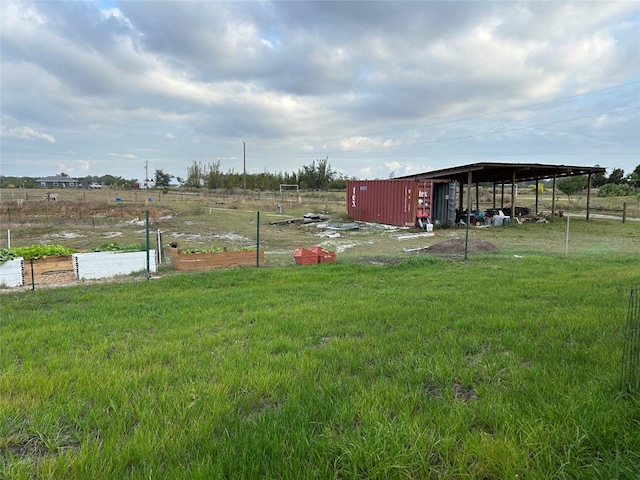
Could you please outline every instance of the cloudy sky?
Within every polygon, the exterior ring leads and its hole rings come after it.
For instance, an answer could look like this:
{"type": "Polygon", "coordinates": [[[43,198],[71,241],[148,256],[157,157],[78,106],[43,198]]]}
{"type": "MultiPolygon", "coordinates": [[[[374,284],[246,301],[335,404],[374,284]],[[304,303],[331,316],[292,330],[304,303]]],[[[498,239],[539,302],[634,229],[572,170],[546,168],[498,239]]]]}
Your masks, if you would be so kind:
{"type": "Polygon", "coordinates": [[[317,159],[327,158],[334,171],[359,179],[387,178],[474,162],[522,162],[615,167],[630,173],[640,162],[640,1],[496,1],[392,1],[252,2],[176,1],[1,1],[1,175],[42,176],[64,172],[72,176],[109,174],[144,180],[145,165],[183,178],[192,162],[219,163],[223,171],[243,172],[243,141],[248,172],[294,172],[317,159]]]}

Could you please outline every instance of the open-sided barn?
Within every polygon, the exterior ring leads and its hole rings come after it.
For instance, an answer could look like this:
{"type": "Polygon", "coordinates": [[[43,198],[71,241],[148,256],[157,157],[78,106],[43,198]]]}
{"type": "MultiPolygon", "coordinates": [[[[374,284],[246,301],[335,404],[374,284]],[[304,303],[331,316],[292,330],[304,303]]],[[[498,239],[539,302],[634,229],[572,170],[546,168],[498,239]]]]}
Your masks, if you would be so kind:
{"type": "MultiPolygon", "coordinates": [[[[496,191],[501,184],[501,205],[504,201],[504,187],[508,184],[510,191],[510,213],[513,218],[516,214],[516,193],[515,186],[518,182],[533,181],[538,182],[545,179],[553,179],[553,188],[552,215],[555,211],[555,183],[557,178],[569,176],[583,175],[587,176],[587,220],[589,217],[591,175],[605,173],[606,169],[602,167],[596,167],[511,163],[486,163],[471,164],[386,180],[352,180],[347,183],[347,214],[352,220],[373,222],[401,226],[411,226],[422,227],[426,222],[451,226],[455,222],[456,202],[457,197],[459,210],[464,210],[464,195],[466,189],[467,211],[472,211],[474,202],[477,209],[479,204],[479,184],[484,183],[493,183],[493,207],[497,207],[496,191]]],[[[536,188],[535,210],[538,211],[538,188],[536,188]]]]}

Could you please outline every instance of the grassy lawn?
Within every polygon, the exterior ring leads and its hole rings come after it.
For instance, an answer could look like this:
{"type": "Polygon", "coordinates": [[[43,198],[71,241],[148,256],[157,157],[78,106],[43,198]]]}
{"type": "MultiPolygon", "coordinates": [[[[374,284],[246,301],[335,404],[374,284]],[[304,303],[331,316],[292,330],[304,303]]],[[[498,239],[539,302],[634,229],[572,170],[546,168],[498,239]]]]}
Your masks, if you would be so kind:
{"type": "MultiPolygon", "coordinates": [[[[617,242],[603,240],[614,233],[592,234],[588,224],[577,222],[574,250],[564,257],[563,224],[549,225],[548,238],[526,230],[512,230],[516,237],[497,254],[474,256],[467,262],[415,254],[394,265],[366,265],[348,257],[338,263],[303,267],[247,268],[191,274],[170,274],[154,280],[1,293],[0,303],[0,479],[219,478],[436,478],[440,479],[635,478],[640,470],[640,399],[623,395],[619,385],[623,336],[630,286],[640,281],[640,259],[633,227],[616,223],[617,242]]],[[[472,232],[499,243],[498,229],[472,232]]]]}

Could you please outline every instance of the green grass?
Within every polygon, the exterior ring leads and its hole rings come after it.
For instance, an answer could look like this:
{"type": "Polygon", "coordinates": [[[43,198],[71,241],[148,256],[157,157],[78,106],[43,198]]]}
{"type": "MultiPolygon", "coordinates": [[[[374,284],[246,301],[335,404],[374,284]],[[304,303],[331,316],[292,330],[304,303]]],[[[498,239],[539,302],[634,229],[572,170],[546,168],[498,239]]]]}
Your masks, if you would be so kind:
{"type": "Polygon", "coordinates": [[[377,266],[348,262],[302,267],[239,269],[192,274],[176,274],[149,281],[1,293],[0,302],[0,478],[107,478],[444,478],[634,478],[640,470],[640,400],[624,396],[619,387],[623,334],[630,285],[640,280],[640,256],[585,253],[567,257],[486,255],[462,262],[417,255],[397,265],[377,266]]]}

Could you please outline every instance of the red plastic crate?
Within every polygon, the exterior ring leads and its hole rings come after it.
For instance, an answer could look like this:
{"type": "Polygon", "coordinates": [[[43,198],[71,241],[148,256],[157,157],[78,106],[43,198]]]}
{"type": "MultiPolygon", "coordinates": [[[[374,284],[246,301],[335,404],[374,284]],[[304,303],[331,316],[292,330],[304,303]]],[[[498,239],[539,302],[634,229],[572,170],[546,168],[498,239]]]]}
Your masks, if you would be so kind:
{"type": "Polygon", "coordinates": [[[295,260],[296,264],[300,265],[304,265],[315,264],[319,263],[319,257],[317,253],[305,248],[302,248],[295,250],[293,255],[295,260]]]}
{"type": "Polygon", "coordinates": [[[318,263],[322,263],[333,262],[336,260],[336,253],[325,249],[321,247],[315,247],[310,247],[309,250],[315,253],[318,257],[318,263]]]}

